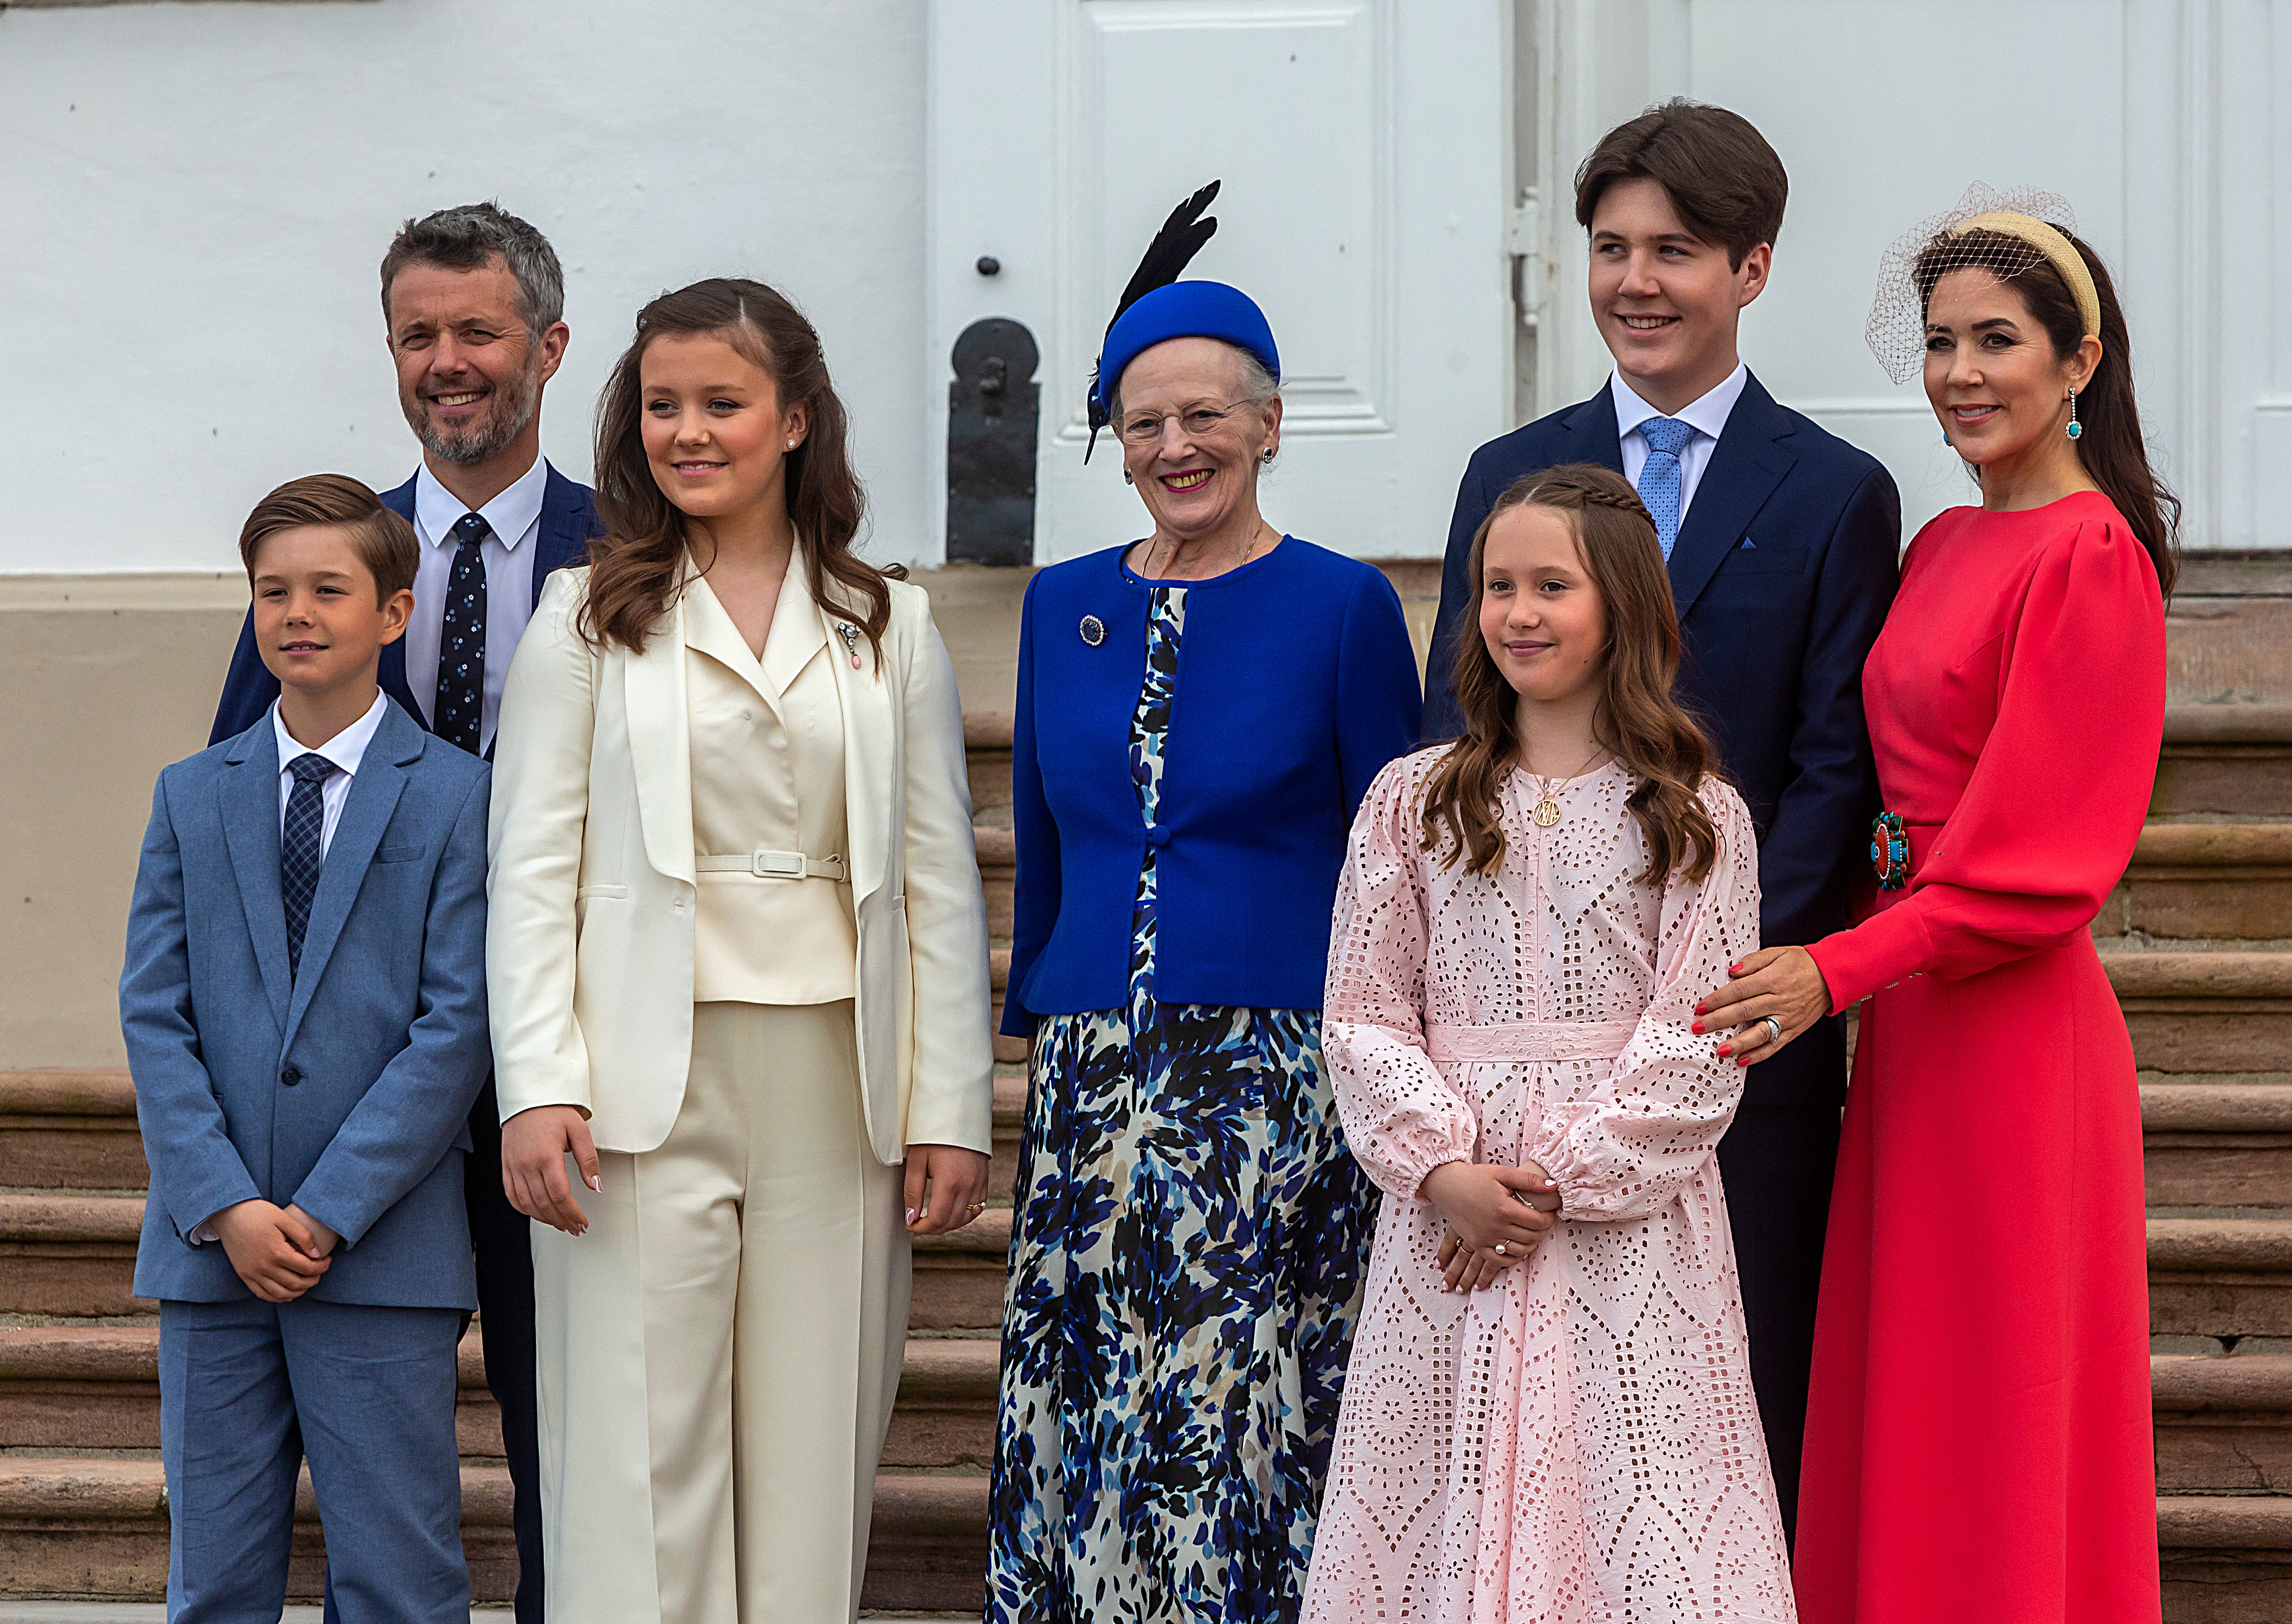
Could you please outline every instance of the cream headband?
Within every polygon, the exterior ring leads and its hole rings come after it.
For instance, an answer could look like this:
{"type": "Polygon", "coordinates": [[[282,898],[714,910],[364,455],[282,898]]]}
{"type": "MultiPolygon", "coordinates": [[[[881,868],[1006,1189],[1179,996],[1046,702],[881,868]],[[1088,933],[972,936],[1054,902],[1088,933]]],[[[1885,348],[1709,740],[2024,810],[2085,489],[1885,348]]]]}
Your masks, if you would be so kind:
{"type": "Polygon", "coordinates": [[[1981,268],[2003,281],[2034,267],[2027,253],[1978,234],[2005,236],[2034,251],[2062,277],[2077,306],[2085,334],[2099,337],[2100,305],[2094,275],[2067,234],[2077,230],[2075,214],[2065,198],[2030,188],[1999,192],[1978,181],[1949,210],[1920,222],[1891,244],[1881,256],[1877,286],[1865,334],[1873,351],[1896,384],[1909,382],[1923,367],[1926,343],[1925,293],[1939,277],[1961,268],[1981,268]]]}
{"type": "Polygon", "coordinates": [[[2100,307],[2095,285],[2083,257],[2060,229],[2029,214],[2010,211],[1983,213],[1964,221],[1949,234],[1956,237],[1981,229],[2012,236],[2036,248],[2054,269],[2075,297],[2086,336],[2100,337],[2100,307]]]}

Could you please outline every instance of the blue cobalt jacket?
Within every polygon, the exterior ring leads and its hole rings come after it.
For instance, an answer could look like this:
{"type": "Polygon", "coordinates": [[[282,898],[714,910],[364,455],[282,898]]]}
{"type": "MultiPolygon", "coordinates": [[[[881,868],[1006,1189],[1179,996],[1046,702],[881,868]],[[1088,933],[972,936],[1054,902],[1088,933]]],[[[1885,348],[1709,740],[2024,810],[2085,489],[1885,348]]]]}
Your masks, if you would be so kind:
{"type": "Polygon", "coordinates": [[[1157,997],[1163,1001],[1264,1008],[1320,1008],[1335,890],[1352,818],[1376,772],[1415,744],[1421,715],[1416,661],[1397,595],[1378,569],[1287,536],[1272,552],[1223,576],[1187,584],[1180,669],[1166,738],[1157,824],[1142,822],[1131,773],[1130,733],[1144,672],[1149,585],[1124,568],[1119,547],[1043,569],[1029,585],[1023,611],[1013,736],[1013,784],[1017,868],[1013,944],[1003,1031],[1027,1036],[1039,1017],[1118,1008],[1127,1001],[1134,901],[1145,850],[1158,850],[1157,997]]]}
{"type": "Polygon", "coordinates": [[[488,767],[432,736],[391,705],[353,777],[316,888],[297,977],[289,981],[282,896],[278,744],[267,714],[246,732],[160,773],[132,904],[120,995],[123,1027],[151,1178],[133,1282],[139,1297],[222,1302],[248,1297],[221,1245],[186,1239],[222,1208],[253,1198],[297,1204],[342,1236],[331,1267],[309,1295],[340,1303],[472,1309],[478,1305],[463,1184],[468,1116],[489,1067],[484,954],[488,767]]]}
{"type": "MultiPolygon", "coordinates": [[[[602,534],[591,489],[561,475],[552,465],[546,471],[544,502],[537,530],[529,615],[537,604],[550,572],[586,563],[589,540],[602,534]]],[[[265,714],[279,692],[278,681],[263,665],[255,645],[250,607],[228,671],[210,736],[211,745],[238,736],[265,714]]],[[[431,724],[414,697],[407,679],[403,639],[383,646],[378,674],[381,688],[426,729],[431,724]]],[[[382,502],[412,522],[415,511],[415,478],[381,494],[382,502]]]]}

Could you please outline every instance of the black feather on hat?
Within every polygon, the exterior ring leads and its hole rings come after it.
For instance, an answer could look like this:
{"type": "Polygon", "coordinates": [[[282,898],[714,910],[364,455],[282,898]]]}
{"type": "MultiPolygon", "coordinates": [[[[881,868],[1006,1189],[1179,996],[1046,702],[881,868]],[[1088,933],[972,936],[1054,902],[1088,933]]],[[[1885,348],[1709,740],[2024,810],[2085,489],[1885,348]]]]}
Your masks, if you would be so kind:
{"type": "MultiPolygon", "coordinates": [[[[1215,179],[1174,208],[1153,238],[1121,295],[1108,327],[1110,334],[1123,314],[1142,296],[1177,280],[1181,274],[1217,229],[1217,219],[1202,215],[1218,194],[1222,181],[1215,179]]],[[[1101,364],[1094,365],[1086,403],[1091,438],[1085,451],[1085,463],[1094,448],[1096,434],[1110,422],[1110,405],[1102,393],[1101,364]]]]}

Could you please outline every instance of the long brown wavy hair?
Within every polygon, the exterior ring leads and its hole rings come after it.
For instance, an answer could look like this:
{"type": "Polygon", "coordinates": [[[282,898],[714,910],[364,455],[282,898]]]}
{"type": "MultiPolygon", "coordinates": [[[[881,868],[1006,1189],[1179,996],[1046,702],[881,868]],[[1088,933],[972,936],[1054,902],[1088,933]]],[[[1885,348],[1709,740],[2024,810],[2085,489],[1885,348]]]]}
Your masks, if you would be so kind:
{"type": "Polygon", "coordinates": [[[1488,537],[1498,517],[1530,503],[1565,515],[1607,615],[1609,633],[1594,728],[1602,744],[1638,780],[1626,804],[1646,836],[1650,861],[1640,881],[1652,882],[1683,866],[1690,880],[1702,880],[1717,856],[1717,832],[1698,794],[1699,785],[1716,772],[1704,733],[1672,695],[1683,648],[1670,586],[1654,524],[1634,488],[1618,473],[1591,464],[1569,464],[1524,477],[1498,496],[1473,537],[1470,565],[1473,595],[1454,645],[1453,685],[1465,730],[1432,769],[1423,810],[1423,850],[1442,853],[1445,866],[1465,856],[1468,873],[1491,873],[1504,856],[1505,840],[1497,814],[1505,777],[1520,764],[1516,693],[1498,668],[1480,631],[1488,537]]]}
{"type": "Polygon", "coordinates": [[[811,427],[802,444],[787,456],[786,488],[789,519],[816,592],[833,581],[863,613],[854,615],[878,656],[890,618],[889,580],[905,576],[900,566],[879,570],[859,559],[852,549],[865,513],[865,494],[848,458],[848,417],[829,377],[817,331],[787,298],[763,284],[743,278],[711,278],[660,296],[640,310],[632,343],[615,366],[599,403],[595,431],[596,501],[608,534],[590,545],[591,576],[579,628],[599,650],[616,643],[636,654],[667,608],[685,576],[685,519],[654,478],[642,442],[642,359],[649,343],[666,334],[703,334],[719,337],[771,376],[780,412],[807,406],[811,427]]]}
{"type": "MultiPolygon", "coordinates": [[[[2097,296],[2102,359],[2078,398],[2081,434],[2073,443],[2085,470],[2125,520],[2151,558],[2164,597],[2170,599],[2178,575],[2181,502],[2152,470],[2135,401],[2127,324],[2109,272],[2097,253],[2073,232],[2057,227],[2086,264],[2097,296]]],[[[1929,305],[1935,285],[1975,246],[1982,250],[2003,285],[2018,293],[2062,361],[2073,358],[2084,337],[2083,320],[2074,295],[2058,269],[2031,244],[2006,233],[1980,230],[1940,239],[1922,253],[1912,271],[1922,306],[1929,305]]]]}

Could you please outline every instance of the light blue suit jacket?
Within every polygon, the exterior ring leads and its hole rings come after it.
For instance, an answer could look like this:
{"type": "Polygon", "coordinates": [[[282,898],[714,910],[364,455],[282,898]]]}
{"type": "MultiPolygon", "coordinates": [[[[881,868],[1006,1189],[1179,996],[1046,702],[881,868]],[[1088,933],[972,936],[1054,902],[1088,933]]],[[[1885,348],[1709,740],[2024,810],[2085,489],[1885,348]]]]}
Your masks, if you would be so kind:
{"type": "Polygon", "coordinates": [[[278,744],[267,713],[247,730],[160,773],[129,921],[120,1011],[151,1179],[133,1283],[140,1297],[221,1302],[249,1296],[219,1243],[193,1246],[186,1237],[223,1208],[254,1197],[302,1207],[343,1238],[313,1297],[342,1303],[475,1308],[475,1285],[463,1186],[468,1114],[489,1066],[484,954],[488,767],[430,736],[396,704],[390,705],[352,780],[312,903],[298,975],[289,980],[281,888],[278,744]]]}

